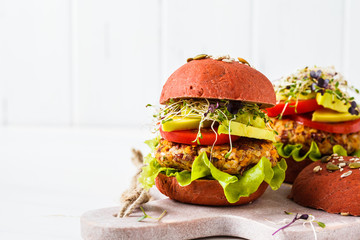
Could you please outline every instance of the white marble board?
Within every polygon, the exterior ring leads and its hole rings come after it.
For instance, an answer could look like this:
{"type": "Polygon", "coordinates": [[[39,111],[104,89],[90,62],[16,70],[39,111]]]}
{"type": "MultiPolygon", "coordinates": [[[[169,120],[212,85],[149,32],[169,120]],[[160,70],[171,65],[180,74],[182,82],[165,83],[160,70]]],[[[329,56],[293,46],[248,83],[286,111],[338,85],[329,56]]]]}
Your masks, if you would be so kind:
{"type": "Polygon", "coordinates": [[[95,210],[85,213],[81,218],[81,230],[83,239],[89,240],[112,239],[189,239],[213,236],[230,236],[251,239],[316,239],[310,224],[304,224],[300,221],[272,236],[272,233],[293,219],[294,215],[285,215],[284,210],[295,213],[305,213],[314,215],[317,220],[325,223],[327,227],[321,228],[314,223],[317,239],[360,239],[360,218],[327,213],[323,211],[302,207],[287,198],[292,186],[285,184],[277,191],[272,191],[269,187],[262,197],[251,204],[233,207],[221,207],[199,206],[181,203],[168,199],[155,200],[143,205],[148,215],[157,217],[166,209],[167,213],[159,222],[149,219],[138,222],[137,219],[143,215],[139,208],[129,217],[121,219],[114,217],[119,208],[115,207],[95,210]]]}

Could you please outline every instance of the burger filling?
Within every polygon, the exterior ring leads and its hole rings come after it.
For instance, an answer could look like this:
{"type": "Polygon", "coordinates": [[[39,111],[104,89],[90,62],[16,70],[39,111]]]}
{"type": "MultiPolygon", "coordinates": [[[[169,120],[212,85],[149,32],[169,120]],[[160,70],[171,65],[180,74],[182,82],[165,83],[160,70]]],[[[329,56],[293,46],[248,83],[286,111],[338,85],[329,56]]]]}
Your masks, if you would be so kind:
{"type": "Polygon", "coordinates": [[[360,154],[360,120],[359,107],[351,93],[359,93],[359,90],[349,85],[342,75],[335,71],[333,67],[322,68],[316,66],[312,68],[307,67],[282,78],[276,83],[275,88],[278,102],[275,107],[267,109],[268,115],[273,118],[272,128],[279,133],[276,137],[277,145],[277,150],[282,157],[292,157],[297,161],[305,160],[305,156],[309,156],[313,161],[318,160],[323,155],[330,155],[339,149],[345,154],[351,154],[356,155],[360,154]]]}
{"type": "Polygon", "coordinates": [[[289,119],[274,119],[273,123],[273,128],[280,134],[276,136],[276,141],[285,144],[302,144],[303,146],[302,150],[305,152],[309,151],[313,141],[316,142],[317,146],[319,150],[322,155],[331,155],[333,152],[333,148],[335,145],[339,145],[343,147],[348,153],[352,153],[359,149],[360,149],[360,131],[354,133],[344,134],[336,133],[332,133],[305,126],[293,120],[289,119]]]}
{"type": "Polygon", "coordinates": [[[172,101],[154,115],[155,120],[156,131],[161,127],[162,131],[168,132],[197,129],[197,134],[193,140],[192,138],[192,143],[200,145],[202,137],[202,130],[207,129],[211,129],[216,135],[216,128],[222,133],[226,132],[229,135],[234,135],[253,138],[266,139],[271,141],[275,140],[275,135],[270,126],[270,120],[257,104],[235,101],[207,99],[178,99],[172,101]]]}
{"type": "Polygon", "coordinates": [[[161,139],[155,150],[155,157],[156,159],[162,167],[173,168],[179,170],[184,170],[191,171],[194,160],[198,156],[204,151],[211,163],[218,169],[226,173],[233,174],[241,174],[246,170],[258,163],[262,157],[266,157],[270,161],[272,168],[276,165],[278,157],[277,151],[270,141],[245,138],[241,138],[234,142],[229,157],[225,159],[225,155],[230,151],[230,144],[216,145],[212,150],[211,146],[191,145],[177,143],[161,139]]]}
{"type": "Polygon", "coordinates": [[[257,104],[235,101],[212,99],[176,99],[169,102],[155,114],[155,131],[159,133],[159,138],[146,142],[153,148],[153,153],[147,156],[145,166],[139,180],[146,189],[154,185],[156,176],[161,172],[169,177],[175,177],[181,186],[185,186],[198,179],[210,179],[218,181],[223,188],[228,202],[233,203],[238,201],[241,196],[246,197],[256,191],[262,182],[267,182],[274,191],[279,188],[285,177],[286,164],[284,160],[278,162],[278,155],[273,143],[275,139],[275,131],[271,128],[269,118],[257,104]]]}

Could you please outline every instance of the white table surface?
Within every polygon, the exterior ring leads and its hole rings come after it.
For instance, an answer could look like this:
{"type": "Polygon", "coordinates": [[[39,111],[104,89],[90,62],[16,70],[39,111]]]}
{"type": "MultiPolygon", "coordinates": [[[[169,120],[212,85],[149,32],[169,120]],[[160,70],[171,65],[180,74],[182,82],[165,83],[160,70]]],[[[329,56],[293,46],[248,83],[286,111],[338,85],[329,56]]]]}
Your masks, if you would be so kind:
{"type": "Polygon", "coordinates": [[[136,170],[130,160],[131,148],[135,147],[143,151],[148,151],[147,146],[142,142],[151,136],[149,129],[142,127],[138,129],[91,128],[53,128],[39,127],[35,128],[19,127],[8,127],[0,129],[0,239],[80,239],[80,229],[79,218],[81,214],[89,210],[106,207],[117,206],[120,195],[128,186],[129,180],[136,170]]]}

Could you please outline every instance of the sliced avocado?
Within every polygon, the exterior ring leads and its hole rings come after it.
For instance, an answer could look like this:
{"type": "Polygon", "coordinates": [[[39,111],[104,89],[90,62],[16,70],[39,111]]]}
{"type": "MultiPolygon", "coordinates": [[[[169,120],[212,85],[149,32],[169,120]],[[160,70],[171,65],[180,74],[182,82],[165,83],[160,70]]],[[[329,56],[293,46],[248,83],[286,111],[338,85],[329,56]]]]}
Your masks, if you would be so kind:
{"type": "Polygon", "coordinates": [[[326,108],[334,110],[338,112],[340,112],[347,113],[349,108],[351,107],[350,103],[346,104],[345,103],[344,101],[340,100],[334,95],[330,93],[324,93],[324,95],[321,95],[321,93],[317,93],[316,98],[318,104],[323,106],[326,108]]]}
{"type": "MultiPolygon", "coordinates": [[[[275,134],[273,131],[263,128],[259,128],[251,126],[248,126],[245,124],[233,121],[231,121],[230,128],[230,134],[233,135],[252,138],[269,140],[275,142],[275,134]]],[[[229,134],[229,123],[228,121],[224,121],[223,123],[219,125],[218,129],[218,133],[221,134],[229,134]]]]}
{"type": "Polygon", "coordinates": [[[339,112],[329,109],[319,109],[315,111],[312,116],[312,121],[323,122],[341,122],[355,120],[360,118],[360,115],[351,115],[350,113],[346,112],[339,112]]]}
{"type": "MultiPolygon", "coordinates": [[[[316,93],[315,92],[311,92],[311,93],[306,95],[299,93],[296,95],[295,99],[302,100],[314,99],[316,97],[316,93]]],[[[281,93],[277,93],[276,96],[277,99],[280,100],[284,100],[284,101],[288,99],[289,98],[285,96],[285,95],[281,93]]]]}
{"type": "MultiPolygon", "coordinates": [[[[201,119],[202,118],[196,118],[178,117],[176,116],[172,118],[172,120],[167,121],[162,124],[162,130],[168,132],[179,130],[184,130],[197,129],[199,126],[201,119]]],[[[210,127],[212,122],[210,121],[204,121],[203,123],[203,127],[210,127]]]]}
{"type": "Polygon", "coordinates": [[[242,114],[237,114],[236,118],[234,121],[248,125],[250,125],[259,128],[264,128],[266,125],[264,119],[263,119],[260,117],[256,116],[254,120],[254,115],[249,113],[244,113],[242,114]]]}

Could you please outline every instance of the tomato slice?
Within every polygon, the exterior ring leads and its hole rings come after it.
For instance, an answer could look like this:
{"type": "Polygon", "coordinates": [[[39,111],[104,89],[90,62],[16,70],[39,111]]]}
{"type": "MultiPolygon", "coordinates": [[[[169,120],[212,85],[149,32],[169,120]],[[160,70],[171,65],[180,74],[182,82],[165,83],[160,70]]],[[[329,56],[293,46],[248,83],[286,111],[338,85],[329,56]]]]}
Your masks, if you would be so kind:
{"type": "MultiPolygon", "coordinates": [[[[160,133],[163,138],[169,141],[186,144],[193,145],[199,145],[196,140],[194,143],[194,141],[198,133],[198,129],[189,130],[173,131],[169,132],[163,131],[161,127],[160,129],[160,133]]],[[[200,145],[214,145],[212,144],[218,145],[225,144],[230,142],[229,137],[230,136],[226,134],[215,134],[212,129],[211,129],[203,128],[205,129],[201,129],[202,138],[199,138],[200,145]],[[217,135],[217,139],[216,140],[216,135],[217,135]]],[[[231,135],[231,141],[236,141],[236,140],[241,137],[231,135]]],[[[217,131],[217,129],[214,130],[217,131]]]]}
{"type": "Polygon", "coordinates": [[[291,118],[297,122],[298,122],[306,126],[331,133],[348,134],[360,131],[360,119],[355,120],[351,121],[342,122],[334,123],[316,122],[311,120],[312,118],[311,114],[304,114],[300,115],[292,115],[291,118]]]}
{"type": "MultiPolygon", "coordinates": [[[[296,109],[295,106],[296,102],[292,102],[288,103],[284,112],[283,115],[288,115],[305,113],[314,111],[315,110],[322,108],[322,106],[317,103],[316,99],[309,99],[307,100],[299,100],[296,109]]],[[[268,112],[268,116],[271,117],[275,117],[281,114],[283,111],[286,104],[284,102],[280,102],[280,103],[271,108],[267,108],[266,111],[268,112]]]]}

